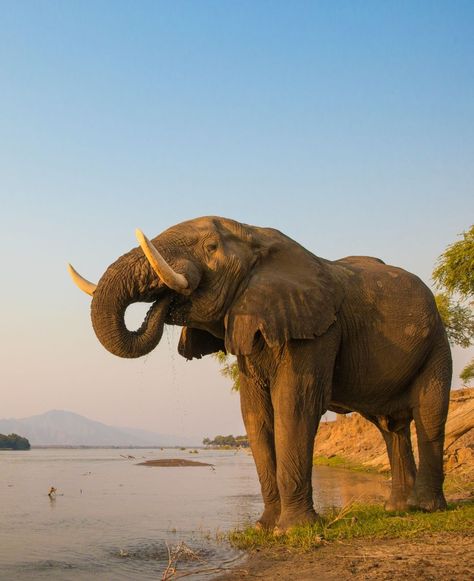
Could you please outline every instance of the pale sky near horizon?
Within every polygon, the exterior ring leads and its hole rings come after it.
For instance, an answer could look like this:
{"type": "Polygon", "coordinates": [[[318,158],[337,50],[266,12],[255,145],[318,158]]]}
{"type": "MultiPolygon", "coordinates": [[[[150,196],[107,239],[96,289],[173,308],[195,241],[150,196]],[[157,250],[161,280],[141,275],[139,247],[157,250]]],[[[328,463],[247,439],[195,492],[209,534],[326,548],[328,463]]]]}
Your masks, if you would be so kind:
{"type": "MultiPolygon", "coordinates": [[[[2,252],[0,361],[1,401],[0,417],[23,417],[54,409],[66,409],[106,423],[201,437],[243,432],[238,399],[212,359],[186,363],[175,351],[180,329],[168,329],[158,349],[141,360],[120,360],[107,353],[94,337],[89,316],[89,301],[71,282],[64,267],[69,261],[86,277],[95,281],[115,258],[136,245],[134,231],[137,226],[152,237],[176,222],[203,215],[222,215],[255,225],[276,227],[321,256],[331,259],[353,254],[373,255],[418,274],[428,285],[436,257],[474,222],[474,2],[409,2],[152,1],[14,2],[0,0],[0,235],[2,252]]],[[[459,385],[457,375],[474,351],[455,349],[455,386],[459,385]]]]}

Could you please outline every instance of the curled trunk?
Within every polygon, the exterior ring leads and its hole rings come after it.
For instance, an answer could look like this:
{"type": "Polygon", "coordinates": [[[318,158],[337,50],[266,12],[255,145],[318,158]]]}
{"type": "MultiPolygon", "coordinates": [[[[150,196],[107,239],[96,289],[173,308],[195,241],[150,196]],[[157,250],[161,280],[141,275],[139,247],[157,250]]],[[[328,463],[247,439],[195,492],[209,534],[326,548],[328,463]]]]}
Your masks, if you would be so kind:
{"type": "Polygon", "coordinates": [[[93,327],[97,337],[104,347],[113,354],[123,358],[136,358],[145,355],[155,348],[161,339],[171,297],[171,293],[159,289],[159,282],[147,263],[146,258],[136,249],[120,258],[106,270],[94,293],[91,305],[91,315],[93,327]],[[153,302],[140,328],[134,332],[127,329],[124,318],[127,307],[134,302],[153,302]]]}

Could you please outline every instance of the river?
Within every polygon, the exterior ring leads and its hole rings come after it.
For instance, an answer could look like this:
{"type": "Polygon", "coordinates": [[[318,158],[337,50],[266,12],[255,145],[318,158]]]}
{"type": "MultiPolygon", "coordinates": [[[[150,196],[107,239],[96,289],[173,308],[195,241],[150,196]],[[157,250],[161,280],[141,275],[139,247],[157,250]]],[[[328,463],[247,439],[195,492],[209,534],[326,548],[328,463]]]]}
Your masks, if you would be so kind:
{"type": "MultiPolygon", "coordinates": [[[[208,568],[234,566],[243,556],[221,539],[223,532],[252,523],[261,512],[262,504],[253,458],[246,452],[200,450],[198,454],[190,454],[190,450],[48,449],[33,449],[29,451],[0,451],[0,580],[55,580],[59,581],[100,579],[115,580],[160,580],[168,562],[168,551],[183,542],[202,559],[179,562],[179,571],[195,571],[190,579],[210,579],[210,574],[196,572],[208,568]],[[150,467],[136,465],[146,459],[179,458],[210,463],[214,467],[150,467]],[[58,490],[54,499],[47,495],[52,485],[58,490]]],[[[313,471],[314,498],[317,511],[330,506],[341,506],[353,499],[380,499],[388,495],[387,481],[381,476],[316,466],[313,471]]]]}

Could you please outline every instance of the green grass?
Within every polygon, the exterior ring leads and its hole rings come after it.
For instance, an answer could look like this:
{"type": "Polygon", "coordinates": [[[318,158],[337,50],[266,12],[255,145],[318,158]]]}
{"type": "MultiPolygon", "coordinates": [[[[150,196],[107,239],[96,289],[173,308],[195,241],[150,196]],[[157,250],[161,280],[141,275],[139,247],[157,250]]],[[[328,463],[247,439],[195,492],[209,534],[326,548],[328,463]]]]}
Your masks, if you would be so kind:
{"type": "Polygon", "coordinates": [[[374,468],[355,463],[341,456],[335,455],[329,456],[331,457],[319,455],[313,457],[313,465],[321,466],[325,466],[348,469],[355,471],[364,472],[368,472],[379,473],[380,471],[374,468]]]}
{"type": "Polygon", "coordinates": [[[450,504],[448,510],[432,513],[417,511],[402,513],[387,513],[381,505],[352,504],[340,509],[334,509],[321,516],[321,522],[310,526],[297,527],[284,536],[274,537],[271,532],[257,531],[253,528],[229,533],[229,542],[238,549],[272,548],[283,547],[296,550],[310,550],[327,542],[360,538],[404,538],[439,532],[474,532],[474,500],[454,505],[450,504]]]}
{"type": "Polygon", "coordinates": [[[472,478],[471,474],[467,473],[468,474],[453,475],[455,474],[448,474],[445,479],[443,487],[445,494],[453,496],[457,496],[461,498],[465,498],[470,496],[474,496],[474,481],[472,478]]]}

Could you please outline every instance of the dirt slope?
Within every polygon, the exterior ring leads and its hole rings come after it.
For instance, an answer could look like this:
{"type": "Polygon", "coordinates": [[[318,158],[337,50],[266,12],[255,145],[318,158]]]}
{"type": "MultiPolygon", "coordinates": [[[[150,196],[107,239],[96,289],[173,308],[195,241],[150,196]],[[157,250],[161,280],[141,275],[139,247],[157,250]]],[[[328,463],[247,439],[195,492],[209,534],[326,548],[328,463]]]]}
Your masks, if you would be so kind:
{"type": "MultiPolygon", "coordinates": [[[[357,464],[382,471],[390,469],[384,442],[377,428],[358,414],[354,413],[346,416],[339,416],[337,420],[332,422],[321,422],[315,444],[315,455],[328,457],[339,456],[357,464]]],[[[465,388],[452,391],[446,431],[445,460],[447,473],[464,474],[474,474],[474,388],[465,388]]],[[[415,427],[412,422],[412,439],[416,457],[417,456],[415,427]]]]}

